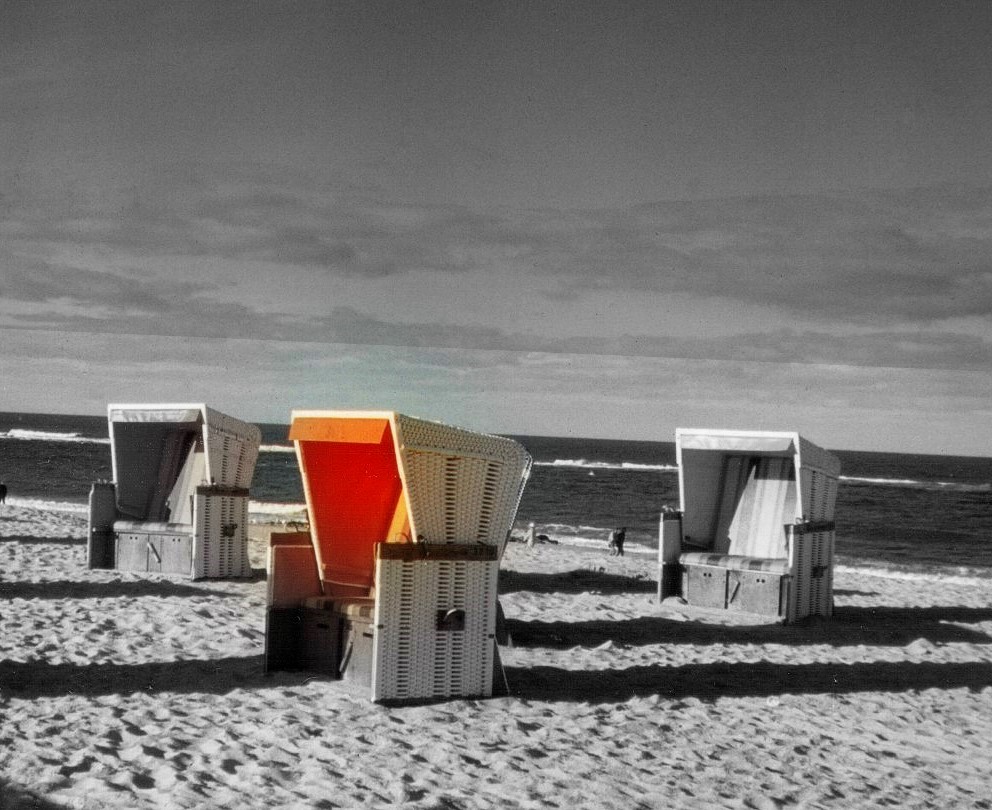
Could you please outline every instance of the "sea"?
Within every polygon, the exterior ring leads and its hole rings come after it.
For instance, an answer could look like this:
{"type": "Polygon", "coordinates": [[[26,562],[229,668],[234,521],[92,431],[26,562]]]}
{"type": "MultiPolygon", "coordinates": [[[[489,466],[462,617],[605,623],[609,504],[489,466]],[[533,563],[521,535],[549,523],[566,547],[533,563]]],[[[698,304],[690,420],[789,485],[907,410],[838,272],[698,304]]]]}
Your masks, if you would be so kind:
{"type": "MultiPolygon", "coordinates": [[[[992,578],[992,458],[833,450],[843,463],[836,510],[836,564],[907,576],[963,576],[992,578]]],[[[605,548],[610,529],[626,526],[628,553],[656,554],[659,516],[663,507],[678,505],[678,482],[674,443],[530,436],[516,436],[535,459],[514,526],[520,530],[533,520],[538,532],[563,545],[605,548]]],[[[26,508],[84,514],[91,482],[112,479],[108,429],[105,417],[0,412],[0,481],[8,486],[8,503],[26,508]]],[[[305,520],[302,485],[286,425],[261,424],[263,440],[251,490],[250,520],[305,520]]]]}

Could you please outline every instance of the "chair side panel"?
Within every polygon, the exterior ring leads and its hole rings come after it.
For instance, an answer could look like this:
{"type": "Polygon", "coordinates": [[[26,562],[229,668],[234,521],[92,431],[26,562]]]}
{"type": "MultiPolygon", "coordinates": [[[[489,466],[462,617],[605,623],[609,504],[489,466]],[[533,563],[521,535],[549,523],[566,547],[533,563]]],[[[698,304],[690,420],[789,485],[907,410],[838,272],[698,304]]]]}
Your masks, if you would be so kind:
{"type": "Polygon", "coordinates": [[[399,559],[378,559],[377,564],[376,589],[376,634],[374,646],[373,701],[429,699],[458,696],[489,696],[492,691],[498,561],[478,561],[450,559],[403,560],[399,559]]]}
{"type": "Polygon", "coordinates": [[[192,575],[194,579],[209,577],[248,577],[251,573],[248,551],[247,520],[248,498],[247,492],[243,490],[218,491],[212,487],[198,487],[196,495],[195,518],[195,530],[192,575]]]}

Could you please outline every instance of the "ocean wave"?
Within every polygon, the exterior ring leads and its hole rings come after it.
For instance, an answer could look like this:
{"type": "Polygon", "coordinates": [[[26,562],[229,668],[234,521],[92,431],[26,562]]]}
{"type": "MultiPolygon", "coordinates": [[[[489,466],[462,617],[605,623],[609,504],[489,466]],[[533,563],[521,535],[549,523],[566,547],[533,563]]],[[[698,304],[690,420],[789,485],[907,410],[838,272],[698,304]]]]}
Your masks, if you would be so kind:
{"type": "Polygon", "coordinates": [[[295,453],[295,448],[291,445],[284,445],[264,444],[259,447],[259,452],[284,453],[295,453]]]}
{"type": "Polygon", "coordinates": [[[863,564],[848,558],[845,564],[835,564],[834,573],[850,573],[863,574],[893,580],[938,582],[953,585],[974,585],[992,579],[992,569],[961,566],[925,566],[920,563],[891,564],[887,563],[867,562],[863,564]]]}
{"type": "MultiPolygon", "coordinates": [[[[958,492],[992,492],[992,482],[967,482],[937,481],[876,477],[848,476],[840,475],[839,480],[842,484],[850,486],[882,486],[935,491],[958,492]]],[[[622,462],[596,461],[582,458],[572,459],[565,458],[548,461],[534,461],[535,466],[558,468],[584,469],[593,472],[599,470],[613,470],[678,473],[678,465],[622,462]]]]}
{"type": "Polygon", "coordinates": [[[0,439],[6,439],[22,441],[39,441],[60,442],[110,444],[109,438],[83,436],[77,432],[53,432],[27,429],[13,428],[7,431],[0,432],[0,439]]]}
{"type": "Polygon", "coordinates": [[[248,509],[250,518],[256,520],[267,517],[283,520],[294,518],[307,519],[306,503],[292,503],[249,501],[248,509]]]}
{"type": "MultiPolygon", "coordinates": [[[[60,512],[88,515],[88,503],[52,500],[41,498],[10,496],[6,502],[10,506],[39,511],[60,512]]],[[[295,517],[306,520],[306,505],[302,503],[285,503],[254,501],[249,501],[249,514],[251,518],[266,517],[282,520],[295,517]]]]}
{"type": "Polygon", "coordinates": [[[662,464],[653,464],[630,462],[618,462],[592,461],[585,459],[556,459],[552,461],[534,461],[535,466],[563,467],[578,468],[594,470],[619,470],[677,472],[678,467],[674,465],[662,464]]]}
{"type": "Polygon", "coordinates": [[[846,476],[840,475],[839,479],[843,484],[858,486],[885,486],[934,491],[967,492],[987,492],[992,491],[992,483],[974,483],[931,481],[908,479],[896,479],[846,476]]]}

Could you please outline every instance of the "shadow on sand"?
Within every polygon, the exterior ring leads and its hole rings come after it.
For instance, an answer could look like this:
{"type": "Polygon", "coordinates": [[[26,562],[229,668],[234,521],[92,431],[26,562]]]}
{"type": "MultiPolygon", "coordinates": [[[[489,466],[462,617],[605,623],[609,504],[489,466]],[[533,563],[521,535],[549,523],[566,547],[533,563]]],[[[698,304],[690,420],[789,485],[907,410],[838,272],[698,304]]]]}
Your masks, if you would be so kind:
{"type": "Polygon", "coordinates": [[[500,570],[499,575],[498,591],[502,594],[526,591],[541,593],[564,593],[573,594],[587,592],[616,593],[626,592],[641,593],[657,593],[657,583],[654,579],[629,577],[605,572],[585,569],[578,569],[570,571],[550,574],[517,572],[512,570],[500,570]]]}
{"type": "MultiPolygon", "coordinates": [[[[38,583],[18,582],[0,583],[0,599],[39,599],[50,600],[73,599],[164,597],[191,597],[214,596],[228,598],[242,598],[243,594],[218,590],[162,579],[150,579],[138,581],[124,581],[94,582],[63,580],[38,583]]],[[[237,581],[246,582],[251,580],[244,579],[237,581]]]]}
{"type": "Polygon", "coordinates": [[[595,647],[608,641],[630,645],[671,644],[761,644],[772,643],[797,646],[824,644],[834,646],[903,646],[920,639],[935,643],[961,642],[992,645],[992,637],[982,630],[962,625],[992,620],[992,608],[953,607],[894,608],[880,607],[865,608],[839,607],[830,619],[816,618],[792,625],[768,624],[735,625],[715,624],[654,616],[618,621],[599,620],[572,622],[525,622],[508,618],[505,623],[515,646],[566,649],[577,646],[595,647]]]}
{"type": "Polygon", "coordinates": [[[55,803],[19,786],[15,785],[6,779],[0,777],[0,807],[4,810],[64,810],[65,806],[55,803]]]}
{"type": "Polygon", "coordinates": [[[306,679],[301,676],[264,676],[261,653],[257,655],[209,660],[189,660],[136,664],[97,663],[93,664],[53,664],[45,662],[24,662],[0,661],[0,689],[10,698],[58,697],[67,695],[94,696],[143,692],[151,693],[164,692],[225,694],[235,689],[278,685],[282,681],[297,684],[306,679]]]}
{"type": "Polygon", "coordinates": [[[15,543],[25,545],[53,545],[86,546],[86,538],[60,537],[41,537],[26,535],[14,535],[8,536],[0,537],[0,543],[15,543]]]}
{"type": "Polygon", "coordinates": [[[866,691],[893,692],[963,688],[979,690],[992,686],[992,664],[984,662],[966,663],[916,663],[901,661],[848,664],[836,663],[792,665],[765,663],[704,664],[670,667],[660,665],[638,666],[620,670],[572,670],[553,667],[507,668],[506,673],[512,697],[535,700],[599,703],[624,701],[631,698],[658,695],[666,699],[695,698],[706,701],[729,697],[778,697],[787,702],[790,696],[821,694],[842,694],[866,691]]]}

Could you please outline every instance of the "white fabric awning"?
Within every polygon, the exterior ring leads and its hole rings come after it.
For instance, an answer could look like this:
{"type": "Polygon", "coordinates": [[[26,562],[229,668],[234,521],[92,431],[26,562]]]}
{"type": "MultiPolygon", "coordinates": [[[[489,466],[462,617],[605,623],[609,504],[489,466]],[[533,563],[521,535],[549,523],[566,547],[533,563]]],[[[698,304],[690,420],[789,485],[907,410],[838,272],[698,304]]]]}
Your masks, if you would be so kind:
{"type": "Polygon", "coordinates": [[[735,452],[791,454],[796,452],[795,436],[791,434],[722,434],[715,433],[696,433],[678,434],[679,446],[684,450],[711,450],[735,452]]]}
{"type": "Polygon", "coordinates": [[[126,405],[111,405],[108,410],[110,421],[118,423],[185,423],[198,422],[203,418],[206,411],[206,405],[164,405],[160,406],[126,405]]]}

